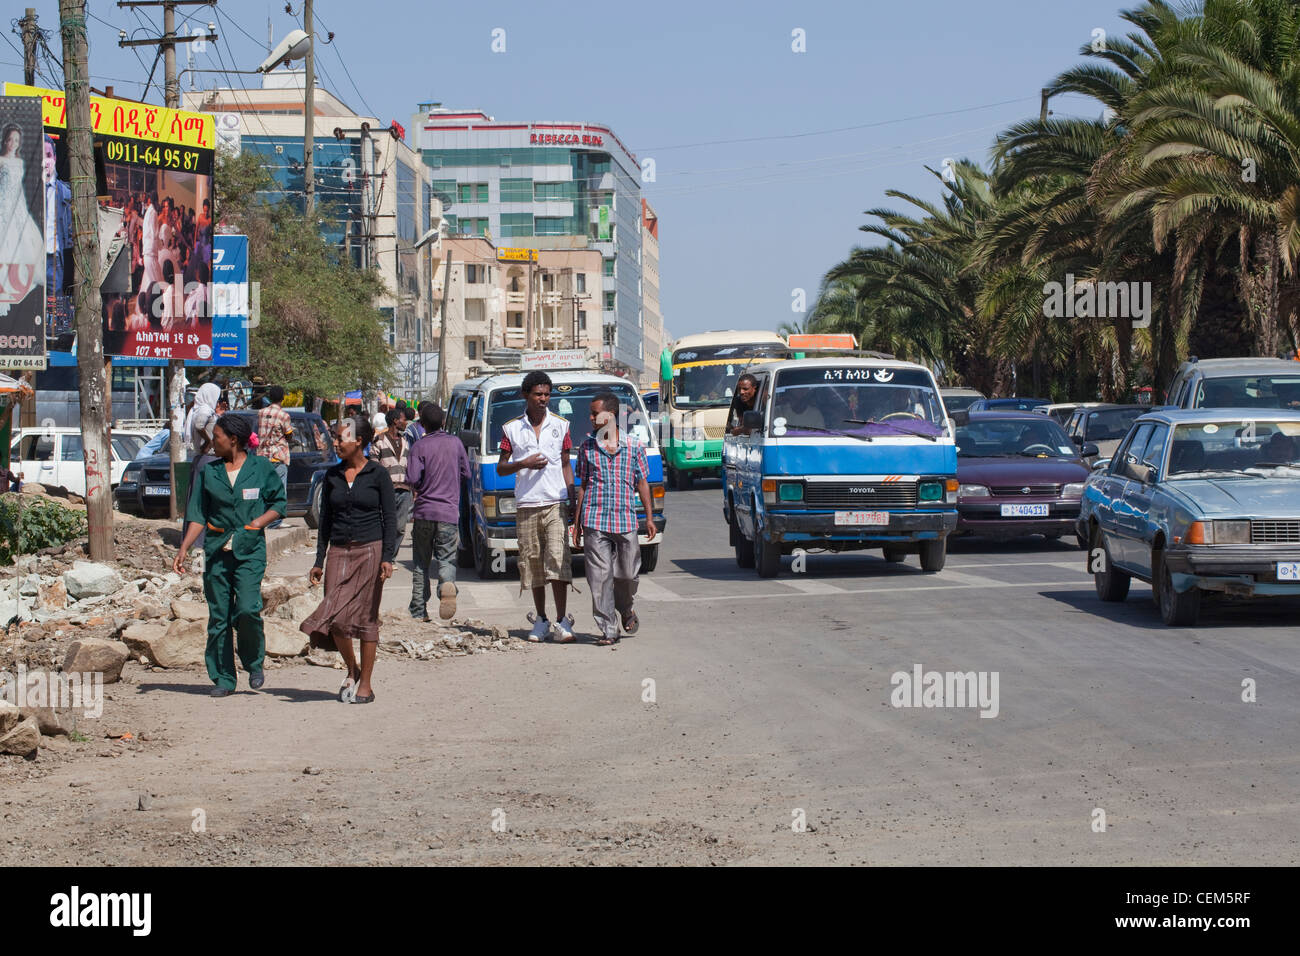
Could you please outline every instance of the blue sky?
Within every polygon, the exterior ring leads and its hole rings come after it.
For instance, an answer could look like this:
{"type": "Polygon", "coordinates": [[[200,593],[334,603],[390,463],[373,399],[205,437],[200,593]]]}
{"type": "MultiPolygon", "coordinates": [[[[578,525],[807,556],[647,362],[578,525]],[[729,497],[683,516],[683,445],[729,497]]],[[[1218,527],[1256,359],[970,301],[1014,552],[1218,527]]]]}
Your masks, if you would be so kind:
{"type": "MultiPolygon", "coordinates": [[[[336,41],[316,54],[320,80],[353,108],[408,125],[418,101],[440,101],[447,107],[480,107],[499,120],[573,120],[606,122],[639,158],[654,158],[657,176],[643,191],[660,216],[661,302],[668,330],[675,335],[717,328],[772,328],[792,318],[792,290],[805,289],[810,309],[823,273],[866,236],[858,231],[867,208],[902,205],[884,195],[891,188],[935,198],[939,186],[923,167],[939,167],[946,157],[984,160],[998,129],[1037,113],[1041,86],[1072,63],[1095,29],[1124,33],[1115,0],[953,2],[861,2],[565,3],[419,4],[387,0],[316,0],[319,31],[334,31],[336,41]],[[505,53],[491,52],[495,28],[505,29],[505,53]],[[795,29],[805,31],[806,53],[791,50],[795,29]]],[[[117,30],[162,23],[159,8],[141,8],[139,17],[108,2],[91,1],[90,37],[91,78],[98,88],[112,82],[119,94],[139,98],[153,55],[147,47],[137,56],[117,46],[117,30]]],[[[268,16],[277,39],[298,24],[281,3],[220,0],[215,16],[209,7],[183,8],[191,25],[217,21],[224,67],[253,70],[264,56],[268,16]]],[[[59,58],[57,1],[33,3],[59,58]]],[[[1064,97],[1051,103],[1055,112],[1097,114],[1095,103],[1064,97]]],[[[21,80],[21,59],[8,47],[0,48],[6,78],[21,80]]],[[[218,69],[223,63],[210,47],[194,65],[218,69]]],[[[198,74],[199,85],[230,85],[220,74],[198,74]]],[[[161,103],[161,63],[147,99],[161,103]]]]}

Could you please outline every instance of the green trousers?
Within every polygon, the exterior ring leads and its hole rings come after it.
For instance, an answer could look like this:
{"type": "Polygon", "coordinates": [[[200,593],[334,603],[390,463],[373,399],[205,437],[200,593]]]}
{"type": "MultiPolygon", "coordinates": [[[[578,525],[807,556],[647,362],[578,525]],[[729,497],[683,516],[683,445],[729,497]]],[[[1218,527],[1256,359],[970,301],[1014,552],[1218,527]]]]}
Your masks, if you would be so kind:
{"type": "Polygon", "coordinates": [[[265,653],[265,636],[261,613],[263,605],[261,587],[266,568],[265,557],[237,559],[230,551],[218,551],[213,557],[205,559],[204,590],[209,612],[208,637],[205,657],[208,673],[214,684],[233,690],[237,687],[234,657],[236,643],[232,638],[232,629],[238,633],[237,648],[241,665],[251,674],[262,670],[265,653]]]}

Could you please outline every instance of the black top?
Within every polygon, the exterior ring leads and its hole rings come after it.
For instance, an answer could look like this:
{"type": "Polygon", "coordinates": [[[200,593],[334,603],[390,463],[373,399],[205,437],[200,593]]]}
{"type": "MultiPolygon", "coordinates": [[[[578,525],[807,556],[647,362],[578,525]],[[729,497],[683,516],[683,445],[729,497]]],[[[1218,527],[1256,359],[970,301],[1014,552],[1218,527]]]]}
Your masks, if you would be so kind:
{"type": "Polygon", "coordinates": [[[389,473],[373,461],[367,461],[349,489],[344,473],[346,465],[341,461],[328,469],[323,480],[318,533],[317,567],[323,567],[328,545],[345,545],[383,540],[382,562],[394,562],[397,542],[395,491],[389,473]]]}

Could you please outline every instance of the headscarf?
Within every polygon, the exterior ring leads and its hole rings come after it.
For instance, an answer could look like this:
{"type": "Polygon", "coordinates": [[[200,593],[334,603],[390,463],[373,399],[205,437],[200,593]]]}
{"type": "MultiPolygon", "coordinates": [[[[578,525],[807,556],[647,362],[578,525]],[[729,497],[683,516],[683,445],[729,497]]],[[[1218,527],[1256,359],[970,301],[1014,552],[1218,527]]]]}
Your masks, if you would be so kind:
{"type": "Polygon", "coordinates": [[[217,403],[219,402],[221,393],[220,386],[215,383],[209,382],[200,386],[196,394],[195,400],[184,425],[184,434],[188,440],[192,436],[195,417],[197,412],[204,411],[215,417],[217,403]]]}

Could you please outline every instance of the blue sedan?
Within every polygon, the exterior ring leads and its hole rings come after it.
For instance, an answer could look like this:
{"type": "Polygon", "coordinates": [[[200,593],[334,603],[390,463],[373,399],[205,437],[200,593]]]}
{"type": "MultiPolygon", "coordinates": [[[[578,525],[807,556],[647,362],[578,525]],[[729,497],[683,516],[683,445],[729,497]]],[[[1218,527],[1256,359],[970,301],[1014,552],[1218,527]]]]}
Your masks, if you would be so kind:
{"type": "Polygon", "coordinates": [[[1093,473],[1084,492],[1077,532],[1088,545],[1088,568],[1094,575],[1097,593],[1103,601],[1124,601],[1133,577],[1152,584],[1163,620],[1170,625],[1195,624],[1203,592],[1214,591],[1236,597],[1300,596],[1300,412],[1258,408],[1155,411],[1136,419],[1109,463],[1093,473]]]}

